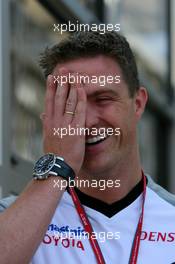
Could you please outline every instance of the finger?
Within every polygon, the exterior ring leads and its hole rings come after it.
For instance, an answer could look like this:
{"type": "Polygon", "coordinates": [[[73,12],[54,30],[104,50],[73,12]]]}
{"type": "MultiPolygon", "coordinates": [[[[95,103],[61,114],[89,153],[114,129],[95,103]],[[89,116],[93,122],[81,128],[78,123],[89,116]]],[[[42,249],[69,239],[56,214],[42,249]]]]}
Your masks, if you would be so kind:
{"type": "MultiPolygon", "coordinates": [[[[55,96],[54,109],[54,115],[56,116],[60,115],[64,115],[65,106],[67,99],[69,89],[69,85],[67,79],[68,81],[68,70],[66,68],[62,68],[59,70],[60,78],[61,76],[63,77],[64,75],[64,83],[63,83],[60,81],[57,85],[57,88],[55,96]]],[[[59,79],[61,80],[61,78],[59,79]]]]}
{"type": "Polygon", "coordinates": [[[64,113],[65,121],[67,124],[70,124],[74,117],[76,107],[77,103],[77,91],[76,84],[72,84],[70,88],[69,94],[66,102],[65,111],[64,113]]]}
{"type": "Polygon", "coordinates": [[[86,108],[87,98],[86,93],[82,87],[78,87],[77,90],[78,100],[77,98],[77,103],[75,111],[76,111],[74,118],[72,122],[72,125],[75,126],[78,124],[80,127],[84,127],[85,126],[86,114],[86,108]]]}
{"type": "Polygon", "coordinates": [[[46,85],[47,89],[46,87],[45,105],[45,113],[48,118],[52,117],[54,109],[53,107],[54,103],[54,99],[56,90],[56,84],[54,84],[53,77],[53,75],[48,75],[46,85]]]}

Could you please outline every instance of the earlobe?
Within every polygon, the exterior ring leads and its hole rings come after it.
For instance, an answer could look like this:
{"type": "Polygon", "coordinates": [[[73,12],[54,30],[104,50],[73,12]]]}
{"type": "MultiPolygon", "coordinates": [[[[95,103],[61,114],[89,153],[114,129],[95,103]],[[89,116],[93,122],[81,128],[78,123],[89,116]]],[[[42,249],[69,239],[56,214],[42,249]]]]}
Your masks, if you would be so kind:
{"type": "Polygon", "coordinates": [[[140,87],[135,97],[135,110],[138,121],[142,115],[143,111],[144,112],[146,104],[148,99],[148,95],[147,91],[145,87],[140,87]]]}

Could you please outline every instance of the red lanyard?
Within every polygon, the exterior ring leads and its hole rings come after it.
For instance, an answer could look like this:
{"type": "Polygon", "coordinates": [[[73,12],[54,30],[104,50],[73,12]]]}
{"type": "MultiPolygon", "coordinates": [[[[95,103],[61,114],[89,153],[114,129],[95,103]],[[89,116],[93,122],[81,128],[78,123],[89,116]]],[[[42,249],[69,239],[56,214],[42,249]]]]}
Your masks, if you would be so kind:
{"type": "MultiPolygon", "coordinates": [[[[80,218],[84,227],[85,231],[89,233],[89,237],[92,248],[96,257],[97,261],[98,264],[105,264],[105,261],[97,241],[97,240],[91,237],[92,233],[94,232],[91,224],[90,221],[89,221],[84,209],[80,202],[80,201],[73,187],[69,187],[69,190],[73,201],[80,218]]],[[[136,264],[137,262],[138,255],[139,251],[140,241],[141,234],[143,222],[144,210],[145,199],[146,193],[146,178],[142,170],[143,184],[143,188],[142,205],[141,212],[134,240],[131,252],[129,264],[136,264]]]]}

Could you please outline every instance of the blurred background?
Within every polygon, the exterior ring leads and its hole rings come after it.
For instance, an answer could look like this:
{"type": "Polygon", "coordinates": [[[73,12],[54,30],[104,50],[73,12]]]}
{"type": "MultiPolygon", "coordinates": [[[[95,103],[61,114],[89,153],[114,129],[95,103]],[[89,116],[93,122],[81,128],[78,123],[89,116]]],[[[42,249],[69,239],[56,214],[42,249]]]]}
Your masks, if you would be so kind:
{"type": "Polygon", "coordinates": [[[26,184],[32,177],[33,162],[42,155],[42,129],[39,116],[42,111],[45,92],[45,81],[38,64],[39,55],[44,48],[58,42],[65,36],[54,30],[53,24],[72,22],[89,23],[105,23],[120,24],[121,32],[127,37],[136,56],[141,82],[149,91],[149,102],[145,113],[139,127],[139,137],[141,157],[144,170],[152,176],[156,182],[175,194],[175,106],[174,102],[175,78],[175,0],[149,0],[145,1],[133,0],[0,0],[0,6],[0,197],[10,194],[19,194],[26,184]]]}

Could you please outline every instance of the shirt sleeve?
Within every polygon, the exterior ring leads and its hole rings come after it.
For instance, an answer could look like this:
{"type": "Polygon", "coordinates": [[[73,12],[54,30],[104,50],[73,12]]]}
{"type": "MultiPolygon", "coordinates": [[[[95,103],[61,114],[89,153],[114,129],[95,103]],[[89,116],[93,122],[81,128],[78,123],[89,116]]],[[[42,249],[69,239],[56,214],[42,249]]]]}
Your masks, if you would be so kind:
{"type": "Polygon", "coordinates": [[[10,207],[11,204],[16,200],[17,196],[13,195],[11,195],[9,196],[4,198],[0,200],[0,214],[2,212],[9,207],[10,207]]]}

